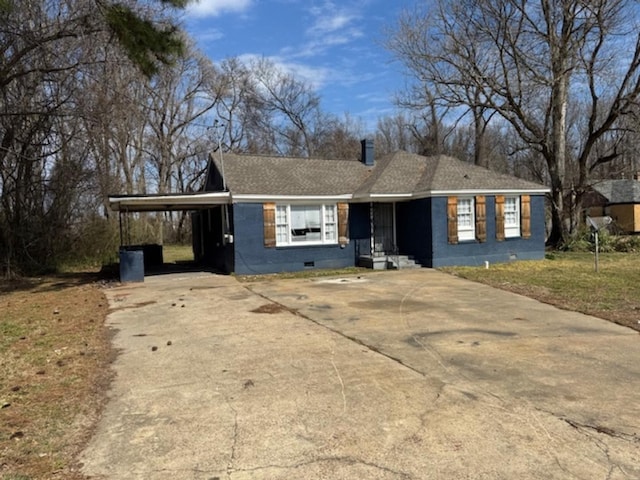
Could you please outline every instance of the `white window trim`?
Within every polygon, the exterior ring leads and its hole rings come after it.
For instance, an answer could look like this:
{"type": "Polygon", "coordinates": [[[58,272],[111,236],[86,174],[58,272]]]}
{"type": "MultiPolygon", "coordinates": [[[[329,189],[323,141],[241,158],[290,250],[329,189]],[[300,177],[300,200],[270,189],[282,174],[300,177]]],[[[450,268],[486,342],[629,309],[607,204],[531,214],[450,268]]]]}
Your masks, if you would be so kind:
{"type": "Polygon", "coordinates": [[[338,220],[337,203],[323,204],[307,204],[295,203],[293,204],[276,204],[276,247],[290,246],[295,247],[300,246],[323,245],[338,245],[338,220]],[[320,240],[306,241],[293,241],[291,231],[291,205],[306,207],[320,207],[321,225],[320,240]],[[327,211],[333,208],[334,216],[333,214],[334,222],[332,222],[334,235],[329,239],[326,238],[327,232],[327,211]],[[286,241],[280,239],[281,235],[278,235],[278,227],[286,226],[286,241]],[[278,212],[285,208],[285,223],[278,222],[278,212]]]}
{"type": "Polygon", "coordinates": [[[504,206],[504,232],[505,238],[516,238],[521,236],[521,217],[520,196],[506,196],[504,206]],[[514,200],[516,218],[514,222],[510,223],[507,222],[507,205],[509,200],[514,200]]]}
{"type": "Polygon", "coordinates": [[[459,197],[457,201],[458,215],[457,221],[458,239],[460,241],[470,241],[476,239],[475,222],[475,201],[474,197],[459,197]],[[470,205],[470,226],[464,226],[460,220],[460,204],[464,201],[469,201],[470,205]]]}

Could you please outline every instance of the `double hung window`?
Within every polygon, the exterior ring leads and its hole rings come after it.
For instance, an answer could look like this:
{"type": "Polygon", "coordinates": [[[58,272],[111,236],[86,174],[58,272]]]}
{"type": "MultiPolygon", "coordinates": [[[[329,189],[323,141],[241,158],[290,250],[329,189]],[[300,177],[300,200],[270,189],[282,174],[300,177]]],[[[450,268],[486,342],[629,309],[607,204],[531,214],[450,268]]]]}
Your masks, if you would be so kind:
{"type": "Polygon", "coordinates": [[[475,240],[475,227],[474,204],[474,199],[471,197],[460,197],[457,201],[457,225],[458,241],[475,240]]]}
{"type": "Polygon", "coordinates": [[[521,232],[520,230],[521,226],[520,217],[520,198],[515,196],[507,196],[504,200],[504,232],[505,238],[519,237],[521,232]]]}
{"type": "Polygon", "coordinates": [[[333,244],[338,243],[337,212],[336,204],[310,205],[301,205],[280,204],[276,206],[276,246],[312,244],[333,244]]]}

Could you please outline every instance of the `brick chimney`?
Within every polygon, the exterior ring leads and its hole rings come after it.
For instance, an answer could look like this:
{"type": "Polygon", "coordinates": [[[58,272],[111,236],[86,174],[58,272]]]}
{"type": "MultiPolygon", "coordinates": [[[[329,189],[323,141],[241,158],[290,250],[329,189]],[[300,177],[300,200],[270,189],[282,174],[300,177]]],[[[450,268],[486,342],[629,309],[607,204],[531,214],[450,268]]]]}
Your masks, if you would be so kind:
{"type": "Polygon", "coordinates": [[[373,167],[375,165],[374,152],[374,144],[373,140],[369,139],[363,139],[361,142],[361,161],[367,166],[373,167]]]}

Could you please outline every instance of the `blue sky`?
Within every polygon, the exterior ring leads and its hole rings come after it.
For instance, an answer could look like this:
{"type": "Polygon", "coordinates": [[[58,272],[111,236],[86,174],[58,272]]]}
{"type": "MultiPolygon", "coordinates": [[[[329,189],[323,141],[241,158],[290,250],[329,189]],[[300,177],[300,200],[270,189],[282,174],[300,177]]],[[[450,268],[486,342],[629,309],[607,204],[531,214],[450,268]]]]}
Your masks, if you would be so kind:
{"type": "Polygon", "coordinates": [[[227,57],[249,58],[255,56],[268,58],[276,64],[313,84],[321,96],[323,109],[340,116],[346,113],[365,122],[367,129],[374,129],[377,117],[394,113],[392,94],[404,84],[401,67],[381,45],[384,28],[393,25],[400,10],[414,5],[414,0],[200,0],[188,7],[184,20],[186,29],[196,41],[199,48],[216,63],[227,57]]]}

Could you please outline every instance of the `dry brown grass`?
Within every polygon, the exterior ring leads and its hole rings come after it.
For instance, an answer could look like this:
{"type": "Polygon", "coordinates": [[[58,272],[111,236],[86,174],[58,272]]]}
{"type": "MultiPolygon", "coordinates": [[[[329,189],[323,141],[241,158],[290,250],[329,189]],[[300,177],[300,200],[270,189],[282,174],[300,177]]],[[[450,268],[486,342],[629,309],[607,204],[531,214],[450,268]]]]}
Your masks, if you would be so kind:
{"type": "Polygon", "coordinates": [[[108,310],[107,301],[96,278],[90,275],[77,274],[0,284],[0,436],[0,476],[3,480],[60,479],[83,479],[74,460],[86,443],[98,418],[110,378],[109,364],[113,357],[109,336],[104,320],[108,310]]]}

